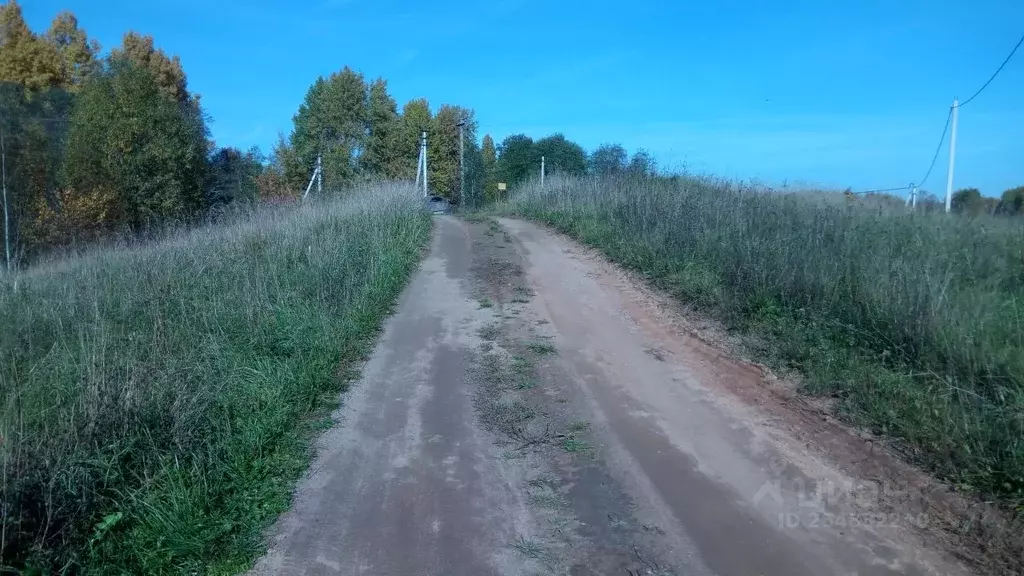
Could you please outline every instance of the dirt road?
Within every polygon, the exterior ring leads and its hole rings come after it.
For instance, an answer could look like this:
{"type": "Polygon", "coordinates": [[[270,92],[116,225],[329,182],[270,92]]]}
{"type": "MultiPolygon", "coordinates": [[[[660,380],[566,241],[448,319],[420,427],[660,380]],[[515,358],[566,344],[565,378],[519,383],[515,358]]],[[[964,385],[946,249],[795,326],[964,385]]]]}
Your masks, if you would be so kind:
{"type": "Polygon", "coordinates": [[[840,473],[826,453],[787,432],[772,412],[737,390],[766,387],[762,371],[683,331],[675,314],[641,286],[568,241],[531,224],[512,220],[470,222],[438,216],[432,248],[401,300],[359,382],[345,394],[333,428],[319,441],[317,458],[297,490],[294,506],[275,526],[268,554],[257,563],[255,574],[479,575],[484,574],[667,574],[688,575],[965,574],[949,557],[930,550],[918,534],[928,515],[887,506],[878,485],[840,473]]]}

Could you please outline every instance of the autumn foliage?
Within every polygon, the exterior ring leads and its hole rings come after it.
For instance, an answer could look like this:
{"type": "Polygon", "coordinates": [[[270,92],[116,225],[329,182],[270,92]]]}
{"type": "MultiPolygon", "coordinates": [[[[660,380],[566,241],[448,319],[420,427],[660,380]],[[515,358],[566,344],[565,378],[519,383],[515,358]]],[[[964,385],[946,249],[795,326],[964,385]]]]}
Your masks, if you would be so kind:
{"type": "Polygon", "coordinates": [[[97,41],[89,39],[73,14],[61,12],[44,33],[33,33],[25,23],[20,5],[14,0],[0,6],[0,154],[3,160],[3,205],[7,215],[2,229],[6,246],[2,262],[10,267],[52,249],[81,244],[114,232],[127,233],[170,221],[189,221],[217,202],[231,201],[241,186],[224,187],[224,182],[242,173],[250,178],[246,188],[256,190],[252,182],[262,167],[258,154],[233,153],[246,162],[245,166],[217,164],[198,97],[190,92],[180,60],[156,47],[154,38],[130,31],[125,34],[121,44],[104,57],[97,41]],[[234,170],[231,174],[219,173],[219,169],[234,170]]]}

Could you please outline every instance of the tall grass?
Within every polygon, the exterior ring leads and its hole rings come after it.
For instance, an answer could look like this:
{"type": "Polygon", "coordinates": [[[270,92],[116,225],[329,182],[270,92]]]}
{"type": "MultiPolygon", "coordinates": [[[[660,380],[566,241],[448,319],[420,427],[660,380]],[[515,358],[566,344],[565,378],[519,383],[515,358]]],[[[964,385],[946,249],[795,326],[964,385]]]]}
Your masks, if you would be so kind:
{"type": "Polygon", "coordinates": [[[910,454],[951,480],[1021,502],[1024,495],[1024,228],[1018,220],[972,219],[935,214],[915,214],[878,203],[849,200],[840,195],[765,192],[710,178],[687,177],[670,179],[554,180],[543,190],[534,182],[515,192],[506,209],[548,223],[602,250],[612,258],[638,270],[686,301],[720,315],[734,327],[759,336],[762,359],[804,371],[810,392],[836,397],[846,416],[902,441],[910,454]]]}
{"type": "Polygon", "coordinates": [[[347,367],[362,355],[405,282],[429,233],[430,223],[414,191],[397,185],[355,191],[345,200],[265,210],[227,225],[200,228],[149,246],[102,250],[0,279],[0,448],[3,564],[15,568],[104,574],[231,573],[243,568],[258,551],[260,531],[288,502],[292,485],[308,461],[308,439],[342,388],[347,367]]]}

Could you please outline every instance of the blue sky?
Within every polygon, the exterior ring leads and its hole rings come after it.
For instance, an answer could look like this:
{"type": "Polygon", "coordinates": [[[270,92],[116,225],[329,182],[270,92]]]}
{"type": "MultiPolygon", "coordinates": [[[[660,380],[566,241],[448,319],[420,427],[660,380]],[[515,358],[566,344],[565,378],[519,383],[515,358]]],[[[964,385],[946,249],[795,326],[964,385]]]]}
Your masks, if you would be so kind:
{"type": "MultiPolygon", "coordinates": [[[[533,0],[398,1],[390,0],[220,1],[181,0],[23,0],[29,25],[41,31],[61,8],[73,10],[88,33],[110,49],[127,29],[154,35],[158,46],[181,57],[192,89],[202,94],[217,144],[269,149],[279,131],[289,132],[292,117],[314,77],[351,65],[369,77],[384,76],[399,102],[418,97],[475,108],[481,134],[490,133],[497,139],[519,131],[538,137],[558,131],[590,148],[604,142],[620,142],[629,149],[646,148],[665,166],[770,182],[810,183],[859,189],[898,186],[920,179],[934,152],[952,97],[969,97],[989,76],[1024,32],[1024,3],[1013,0],[886,0],[792,1],[722,0],[711,2],[632,0],[628,2],[533,0]]],[[[960,113],[956,187],[977,186],[988,196],[1024,182],[1024,49],[986,91],[960,113]]],[[[945,149],[926,189],[944,191],[947,159],[945,149]]]]}

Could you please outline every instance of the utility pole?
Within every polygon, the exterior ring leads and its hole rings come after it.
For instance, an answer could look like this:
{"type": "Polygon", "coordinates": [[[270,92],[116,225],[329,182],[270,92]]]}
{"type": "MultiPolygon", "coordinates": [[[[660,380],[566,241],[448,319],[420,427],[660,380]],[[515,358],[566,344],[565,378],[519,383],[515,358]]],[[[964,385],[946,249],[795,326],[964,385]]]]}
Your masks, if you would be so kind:
{"type": "Polygon", "coordinates": [[[461,120],[457,125],[459,128],[459,164],[460,174],[459,197],[459,201],[469,204],[465,191],[465,177],[464,154],[464,128],[466,124],[466,120],[461,120]]]}
{"type": "Polygon", "coordinates": [[[912,185],[911,200],[910,204],[911,204],[912,209],[916,209],[916,204],[918,193],[918,188],[916,185],[912,185]]]}
{"type": "Polygon", "coordinates": [[[6,184],[7,180],[6,163],[5,130],[3,123],[4,118],[0,115],[0,164],[2,164],[2,171],[0,171],[0,181],[2,181],[4,222],[5,267],[9,273],[11,266],[10,230],[8,200],[6,184]]]}
{"type": "Polygon", "coordinates": [[[423,193],[425,199],[428,195],[427,157],[427,133],[424,129],[421,134],[421,142],[417,182],[417,186],[420,181],[420,176],[422,177],[423,193]]]}
{"type": "Polygon", "coordinates": [[[542,155],[541,159],[540,182],[541,188],[544,188],[546,170],[545,161],[545,157],[542,155]]]}
{"type": "Polygon", "coordinates": [[[423,174],[422,168],[423,152],[421,147],[418,154],[417,163],[417,169],[415,185],[416,189],[418,190],[421,184],[422,172],[423,174]]]}
{"type": "Polygon", "coordinates": [[[951,212],[951,206],[953,190],[955,159],[959,102],[955,97],[952,106],[952,123],[950,145],[946,195],[945,208],[946,213],[951,212]]]}
{"type": "Polygon", "coordinates": [[[302,195],[303,200],[307,198],[315,182],[317,184],[318,194],[322,192],[322,159],[320,154],[318,154],[316,165],[311,178],[305,190],[302,195]]]}
{"type": "Polygon", "coordinates": [[[323,179],[322,158],[322,154],[318,154],[316,167],[317,187],[318,196],[322,196],[323,186],[323,179]]]}

